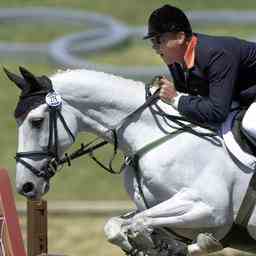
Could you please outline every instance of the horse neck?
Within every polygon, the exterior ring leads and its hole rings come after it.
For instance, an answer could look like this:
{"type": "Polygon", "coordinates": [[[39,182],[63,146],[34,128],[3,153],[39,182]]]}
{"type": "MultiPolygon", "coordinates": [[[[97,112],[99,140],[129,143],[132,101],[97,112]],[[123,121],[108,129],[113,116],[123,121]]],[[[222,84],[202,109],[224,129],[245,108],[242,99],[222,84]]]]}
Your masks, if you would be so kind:
{"type": "MultiPolygon", "coordinates": [[[[105,132],[114,127],[129,114],[145,102],[145,95],[143,83],[117,77],[101,73],[84,71],[76,72],[70,72],[70,76],[64,73],[62,76],[56,76],[54,82],[56,91],[59,91],[66,103],[72,107],[74,113],[79,121],[78,128],[78,132],[91,132],[99,136],[112,142],[112,134],[105,132]]],[[[140,114],[125,125],[125,128],[119,130],[118,135],[119,145],[122,150],[132,152],[136,151],[147,143],[151,142],[153,137],[156,138],[163,135],[159,129],[155,129],[156,125],[149,110],[145,110],[140,114]]]]}

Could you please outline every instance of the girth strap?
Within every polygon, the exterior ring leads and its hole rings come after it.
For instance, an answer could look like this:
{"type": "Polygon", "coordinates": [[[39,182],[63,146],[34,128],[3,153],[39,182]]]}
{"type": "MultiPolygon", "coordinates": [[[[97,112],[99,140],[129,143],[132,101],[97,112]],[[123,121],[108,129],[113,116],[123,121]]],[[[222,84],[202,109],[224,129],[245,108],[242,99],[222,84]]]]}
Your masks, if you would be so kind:
{"type": "Polygon", "coordinates": [[[246,228],[248,224],[256,205],[256,171],[255,171],[252,176],[248,187],[246,193],[244,197],[241,205],[236,217],[235,222],[237,224],[246,228]]]}

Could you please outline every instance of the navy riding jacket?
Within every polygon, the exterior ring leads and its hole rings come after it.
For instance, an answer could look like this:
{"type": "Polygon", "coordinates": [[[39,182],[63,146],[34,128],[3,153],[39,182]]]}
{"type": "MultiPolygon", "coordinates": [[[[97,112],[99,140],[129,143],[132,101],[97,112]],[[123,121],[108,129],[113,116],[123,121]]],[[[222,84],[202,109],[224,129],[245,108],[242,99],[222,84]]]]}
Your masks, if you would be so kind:
{"type": "Polygon", "coordinates": [[[195,48],[195,56],[194,65],[192,68],[185,70],[177,63],[169,66],[177,91],[190,94],[187,96],[181,96],[178,105],[178,111],[182,114],[193,120],[203,123],[217,124],[223,122],[226,118],[230,110],[232,100],[241,100],[241,95],[247,95],[249,91],[249,97],[244,97],[246,102],[242,103],[249,105],[253,100],[256,95],[256,81],[256,44],[254,43],[232,37],[223,37],[211,36],[200,34],[194,34],[197,38],[197,44],[195,48]]]}

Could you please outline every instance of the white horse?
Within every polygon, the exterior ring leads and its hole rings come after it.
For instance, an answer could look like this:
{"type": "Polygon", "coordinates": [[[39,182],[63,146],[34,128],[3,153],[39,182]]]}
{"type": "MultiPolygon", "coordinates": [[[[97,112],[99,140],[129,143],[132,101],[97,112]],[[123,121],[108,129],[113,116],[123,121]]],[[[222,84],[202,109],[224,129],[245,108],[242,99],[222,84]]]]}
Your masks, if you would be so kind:
{"type": "MultiPolygon", "coordinates": [[[[140,151],[140,156],[138,162],[140,175],[139,184],[132,166],[126,166],[123,173],[125,187],[130,197],[136,206],[137,212],[122,221],[118,218],[110,220],[105,228],[109,240],[128,250],[131,245],[124,235],[127,230],[136,234],[137,240],[141,238],[150,240],[150,235],[155,228],[168,227],[176,233],[192,240],[200,233],[209,232],[217,239],[222,239],[230,230],[238,211],[252,175],[251,171],[241,169],[237,164],[233,162],[223,146],[219,146],[204,138],[194,135],[189,132],[177,132],[178,126],[170,121],[166,122],[161,116],[155,114],[150,107],[132,117],[130,121],[116,131],[119,148],[128,157],[140,151]],[[143,195],[149,207],[145,206],[143,195]]],[[[100,72],[85,70],[70,70],[55,74],[50,78],[54,91],[60,95],[62,99],[61,112],[71,133],[75,136],[81,132],[91,132],[98,135],[113,144],[113,134],[108,131],[145,102],[145,91],[143,83],[100,72]]],[[[22,78],[8,72],[8,77],[21,88],[26,100],[30,100],[30,104],[19,106],[22,116],[17,114],[18,132],[18,152],[46,151],[49,138],[49,106],[44,102],[33,103],[33,97],[37,97],[35,92],[42,90],[44,80],[35,77],[30,73],[21,68],[22,78]],[[33,96],[29,97],[29,90],[33,96]]],[[[33,174],[27,166],[18,161],[17,166],[16,180],[17,190],[22,194],[29,197],[39,197],[48,191],[48,181],[33,174]]],[[[60,157],[73,142],[72,138],[58,118],[58,153],[60,157]]],[[[36,156],[27,157],[26,162],[38,170],[43,170],[49,159],[47,156],[42,157],[36,156]]],[[[256,239],[256,211],[255,209],[246,228],[252,238],[256,239]]],[[[159,100],[158,104],[167,114],[180,115],[175,109],[159,100]]],[[[197,127],[197,131],[206,131],[197,127]]]]}

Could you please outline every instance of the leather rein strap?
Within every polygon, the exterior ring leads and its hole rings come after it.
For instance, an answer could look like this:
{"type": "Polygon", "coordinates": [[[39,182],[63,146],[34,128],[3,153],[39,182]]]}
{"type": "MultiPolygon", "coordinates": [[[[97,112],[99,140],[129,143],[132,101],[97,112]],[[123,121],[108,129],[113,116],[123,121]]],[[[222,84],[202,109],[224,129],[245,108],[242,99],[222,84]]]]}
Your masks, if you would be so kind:
{"type": "MultiPolygon", "coordinates": [[[[109,143],[106,141],[102,141],[95,145],[92,144],[101,138],[97,138],[90,142],[85,145],[81,143],[81,147],[70,155],[66,153],[64,158],[60,159],[58,149],[58,135],[57,120],[59,119],[67,132],[71,137],[74,143],[76,137],[73,135],[61,113],[59,105],[55,106],[48,106],[49,110],[49,137],[47,149],[44,151],[37,151],[17,152],[15,157],[16,161],[20,163],[30,170],[35,176],[48,180],[54,176],[57,171],[58,167],[66,163],[70,166],[72,160],[87,154],[98,164],[103,168],[109,172],[114,174],[118,174],[122,171],[114,171],[112,164],[117,153],[118,144],[116,128],[121,126],[134,115],[139,112],[142,111],[158,99],[158,95],[154,94],[141,106],[125,118],[117,125],[115,129],[111,129],[105,132],[111,132],[113,140],[114,148],[112,157],[109,161],[109,165],[108,167],[101,163],[95,156],[93,152],[97,149],[104,146],[109,143]],[[24,158],[43,158],[45,157],[50,158],[46,166],[40,170],[36,168],[26,161],[25,162],[24,158]]],[[[49,93],[55,93],[52,89],[49,93]]]]}
{"type": "Polygon", "coordinates": [[[99,148],[109,143],[107,141],[103,141],[93,146],[90,146],[96,141],[100,139],[99,137],[97,138],[85,145],[81,143],[81,147],[76,151],[69,155],[67,154],[66,153],[64,158],[59,160],[57,164],[57,165],[61,165],[65,163],[68,163],[69,167],[71,164],[71,160],[75,159],[81,156],[89,154],[89,155],[92,159],[93,160],[104,169],[109,172],[113,174],[120,174],[122,170],[122,167],[119,171],[115,171],[113,168],[113,162],[117,153],[118,145],[117,133],[117,129],[120,128],[127,122],[135,115],[141,112],[148,107],[154,103],[159,99],[159,88],[155,93],[148,98],[147,99],[144,104],[139,107],[123,119],[111,129],[110,129],[105,132],[107,135],[110,131],[112,135],[114,148],[113,153],[109,161],[109,162],[108,166],[106,166],[97,159],[94,154],[94,150],[99,148]]]}

